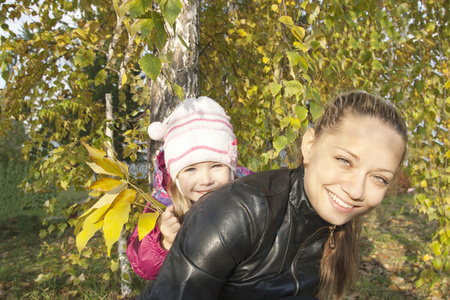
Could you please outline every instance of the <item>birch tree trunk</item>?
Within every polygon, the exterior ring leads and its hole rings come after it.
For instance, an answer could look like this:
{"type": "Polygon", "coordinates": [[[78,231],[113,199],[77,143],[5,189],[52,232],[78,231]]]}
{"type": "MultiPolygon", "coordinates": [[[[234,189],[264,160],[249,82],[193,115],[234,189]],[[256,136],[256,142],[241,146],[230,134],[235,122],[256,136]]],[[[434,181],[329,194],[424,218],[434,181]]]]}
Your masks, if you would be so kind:
{"type": "MultiPolygon", "coordinates": [[[[115,71],[118,75],[118,90],[120,91],[123,85],[122,80],[126,73],[126,67],[130,59],[130,56],[134,53],[135,49],[134,45],[135,35],[131,35],[127,29],[123,21],[125,17],[120,17],[118,12],[116,10],[116,24],[111,41],[108,47],[107,58],[107,66],[111,71],[115,71]],[[124,31],[126,31],[128,41],[124,51],[122,60],[118,71],[114,68],[114,63],[116,55],[115,52],[116,46],[124,31]]],[[[123,227],[117,245],[117,251],[119,262],[121,285],[121,295],[124,297],[130,294],[132,290],[131,285],[131,268],[126,253],[127,235],[125,230],[123,227]]],[[[109,93],[105,95],[106,105],[106,117],[108,120],[105,132],[106,136],[109,137],[111,142],[109,151],[114,151],[114,136],[111,128],[114,120],[112,95],[109,93]]],[[[114,153],[108,153],[108,156],[112,156],[114,153]]]]}
{"type": "MultiPolygon", "coordinates": [[[[162,74],[159,75],[156,82],[150,81],[150,122],[161,121],[172,112],[176,105],[183,99],[179,99],[173,91],[171,86],[174,82],[182,88],[184,98],[198,97],[199,55],[199,10],[200,0],[182,0],[183,8],[175,23],[176,33],[169,25],[169,40],[160,54],[164,54],[173,53],[173,60],[170,68],[164,68],[162,74]],[[183,39],[189,49],[184,46],[179,36],[183,39]]],[[[154,170],[154,157],[157,150],[160,146],[160,142],[150,140],[148,150],[148,172],[150,186],[152,183],[152,170],[154,170]]]]}

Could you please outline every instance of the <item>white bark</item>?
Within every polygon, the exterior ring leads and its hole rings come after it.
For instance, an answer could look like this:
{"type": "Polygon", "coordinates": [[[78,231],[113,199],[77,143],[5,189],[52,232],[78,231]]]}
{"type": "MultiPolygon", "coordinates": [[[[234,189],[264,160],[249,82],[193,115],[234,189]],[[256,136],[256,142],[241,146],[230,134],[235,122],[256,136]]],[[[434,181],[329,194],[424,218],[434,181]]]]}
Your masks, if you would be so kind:
{"type": "MultiPolygon", "coordinates": [[[[131,268],[126,255],[126,247],[127,237],[126,232],[123,227],[117,245],[117,249],[121,280],[121,293],[122,297],[129,295],[132,291],[131,284],[131,268]]],[[[125,26],[123,23],[123,18],[120,18],[117,12],[117,22],[113,32],[113,36],[109,45],[107,55],[107,66],[113,70],[114,59],[116,46],[124,30],[125,26]]],[[[108,120],[105,131],[105,135],[110,138],[110,146],[108,150],[108,156],[112,156],[111,151],[114,151],[114,137],[113,130],[109,127],[112,127],[114,119],[113,110],[112,95],[109,93],[105,95],[106,105],[106,117],[108,120]]],[[[121,63],[119,72],[118,70],[119,80],[118,84],[119,90],[122,86],[122,78],[125,72],[125,69],[129,59],[130,54],[126,53],[124,58],[121,63]]],[[[133,48],[129,46],[134,44],[134,40],[129,37],[128,46],[125,50],[129,51],[133,48]]]]}
{"type": "MultiPolygon", "coordinates": [[[[166,75],[160,75],[156,82],[152,81],[150,83],[151,90],[150,117],[150,122],[161,121],[172,112],[175,107],[182,99],[178,99],[170,87],[169,82],[175,83],[182,87],[184,98],[198,97],[199,51],[199,10],[200,0],[182,0],[183,8],[175,23],[176,32],[167,24],[166,28],[169,28],[169,40],[160,54],[165,54],[169,52],[173,52],[173,60],[171,68],[164,68],[163,71],[166,75]],[[189,50],[184,46],[178,36],[181,36],[189,48],[189,50]]],[[[148,149],[149,181],[152,185],[152,174],[150,171],[153,167],[153,158],[161,143],[150,140],[148,149]]]]}

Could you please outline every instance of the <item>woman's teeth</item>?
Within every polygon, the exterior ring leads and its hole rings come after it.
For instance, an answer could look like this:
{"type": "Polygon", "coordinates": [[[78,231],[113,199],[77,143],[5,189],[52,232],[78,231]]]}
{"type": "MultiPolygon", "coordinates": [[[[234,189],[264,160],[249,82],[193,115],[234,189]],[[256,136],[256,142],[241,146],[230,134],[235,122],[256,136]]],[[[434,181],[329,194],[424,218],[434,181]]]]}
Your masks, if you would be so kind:
{"type": "Polygon", "coordinates": [[[343,207],[349,209],[354,207],[345,203],[337,197],[337,196],[330,192],[328,192],[333,201],[337,203],[339,205],[343,207]]]}

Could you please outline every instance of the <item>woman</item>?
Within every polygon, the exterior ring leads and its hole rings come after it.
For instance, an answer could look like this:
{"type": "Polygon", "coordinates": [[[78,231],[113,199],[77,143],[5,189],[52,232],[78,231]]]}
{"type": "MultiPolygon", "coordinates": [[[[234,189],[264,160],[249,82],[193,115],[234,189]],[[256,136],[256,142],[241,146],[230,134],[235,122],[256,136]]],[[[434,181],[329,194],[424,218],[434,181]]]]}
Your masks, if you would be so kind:
{"type": "Polygon", "coordinates": [[[322,299],[342,299],[356,277],[359,235],[361,226],[360,218],[380,204],[389,186],[396,176],[406,151],[407,133],[404,120],[393,108],[381,99],[364,92],[357,91],[339,97],[332,102],[318,120],[314,128],[309,128],[304,135],[301,148],[305,164],[293,170],[278,170],[258,173],[241,178],[201,198],[188,213],[154,285],[140,296],[145,299],[276,299],[293,296],[313,296],[322,299]]]}

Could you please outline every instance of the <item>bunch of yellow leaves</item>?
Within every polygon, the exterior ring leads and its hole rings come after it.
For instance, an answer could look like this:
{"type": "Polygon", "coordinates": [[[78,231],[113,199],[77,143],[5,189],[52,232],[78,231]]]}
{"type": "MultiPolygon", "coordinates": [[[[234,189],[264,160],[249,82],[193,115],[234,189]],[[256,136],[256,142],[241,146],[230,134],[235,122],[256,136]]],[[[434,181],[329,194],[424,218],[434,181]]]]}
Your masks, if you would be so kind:
{"type": "Polygon", "coordinates": [[[150,204],[153,211],[141,214],[138,220],[138,225],[139,239],[141,239],[154,228],[157,219],[166,207],[129,181],[129,172],[128,167],[125,163],[118,161],[114,156],[107,157],[106,152],[92,147],[83,143],[88,151],[90,157],[93,162],[87,163],[95,173],[106,176],[94,182],[89,188],[103,194],[98,201],[78,218],[75,223],[76,244],[80,254],[83,249],[96,232],[102,228],[109,256],[113,244],[119,240],[123,226],[128,220],[132,204],[139,204],[135,200],[144,198],[150,204]]]}

